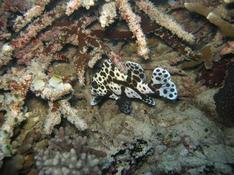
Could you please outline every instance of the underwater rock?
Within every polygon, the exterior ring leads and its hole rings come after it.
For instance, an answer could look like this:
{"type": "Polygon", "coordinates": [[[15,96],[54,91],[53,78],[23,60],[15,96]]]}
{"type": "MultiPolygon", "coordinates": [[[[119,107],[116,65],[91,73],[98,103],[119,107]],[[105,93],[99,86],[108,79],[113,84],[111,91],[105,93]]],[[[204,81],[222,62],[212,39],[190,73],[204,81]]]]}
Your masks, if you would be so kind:
{"type": "Polygon", "coordinates": [[[216,109],[215,102],[213,96],[217,93],[218,89],[208,89],[206,90],[201,93],[196,97],[195,102],[196,106],[207,114],[207,116],[214,120],[215,119],[217,119],[217,113],[215,107],[216,109]]]}
{"type": "Polygon", "coordinates": [[[232,169],[234,150],[232,146],[224,143],[223,139],[224,135],[221,129],[217,127],[217,124],[206,117],[203,112],[189,105],[183,104],[179,104],[173,112],[169,109],[164,110],[163,112],[158,114],[155,123],[156,123],[157,133],[155,138],[152,138],[155,145],[154,157],[155,159],[151,166],[153,174],[189,174],[206,174],[207,170],[210,167],[211,174],[232,174],[232,169]]]}
{"type": "Polygon", "coordinates": [[[132,143],[128,144],[125,144],[123,148],[117,151],[113,154],[109,160],[106,160],[106,165],[104,165],[104,167],[102,171],[103,175],[109,175],[113,174],[122,175],[129,175],[134,173],[137,168],[139,168],[140,164],[144,162],[148,156],[152,155],[153,151],[153,148],[149,146],[147,142],[143,140],[139,139],[138,139],[132,143]]]}
{"type": "Polygon", "coordinates": [[[102,112],[96,117],[100,119],[95,123],[100,125],[97,130],[101,136],[102,144],[112,148],[113,144],[115,148],[120,145],[122,140],[127,141],[134,137],[137,138],[142,138],[152,145],[154,149],[153,157],[151,156],[145,161],[143,166],[139,167],[135,174],[143,174],[139,172],[151,171],[154,174],[176,174],[207,174],[209,171],[212,175],[225,174],[232,175],[233,154],[234,155],[233,143],[230,138],[233,140],[234,136],[231,132],[225,133],[211,116],[214,111],[214,102],[212,98],[213,91],[205,92],[199,95],[209,96],[208,100],[198,98],[197,101],[201,103],[199,107],[186,101],[179,102],[174,104],[168,104],[163,101],[159,101],[156,108],[144,107],[144,104],[140,103],[136,103],[132,106],[134,110],[128,118],[124,114],[116,112],[113,108],[114,104],[110,101],[102,105],[102,106],[98,111],[102,112]],[[209,107],[209,109],[204,109],[203,105],[209,107]],[[227,142],[228,139],[231,143],[227,142]]]}

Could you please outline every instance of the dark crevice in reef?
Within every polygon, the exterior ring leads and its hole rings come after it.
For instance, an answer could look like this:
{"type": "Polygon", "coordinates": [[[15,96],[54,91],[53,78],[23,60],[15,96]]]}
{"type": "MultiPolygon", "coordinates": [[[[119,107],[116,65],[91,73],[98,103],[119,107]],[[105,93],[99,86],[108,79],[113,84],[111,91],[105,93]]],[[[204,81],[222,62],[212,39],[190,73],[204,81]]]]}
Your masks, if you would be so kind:
{"type": "Polygon", "coordinates": [[[216,110],[218,114],[222,119],[225,125],[230,126],[234,126],[234,64],[232,64],[229,68],[227,77],[224,85],[214,97],[214,98],[216,105],[216,110]]]}

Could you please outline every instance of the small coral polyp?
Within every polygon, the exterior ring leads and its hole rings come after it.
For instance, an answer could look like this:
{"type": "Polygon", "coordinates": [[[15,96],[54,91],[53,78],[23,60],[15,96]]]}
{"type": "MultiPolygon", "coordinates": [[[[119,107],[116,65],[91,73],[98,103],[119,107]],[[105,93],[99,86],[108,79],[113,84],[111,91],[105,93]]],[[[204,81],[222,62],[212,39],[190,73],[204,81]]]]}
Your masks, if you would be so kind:
{"type": "Polygon", "coordinates": [[[159,95],[161,97],[165,98],[169,100],[176,100],[177,96],[177,92],[176,85],[172,82],[170,74],[168,71],[160,67],[155,68],[152,74],[152,78],[150,83],[146,83],[146,76],[144,70],[141,65],[130,61],[127,61],[125,65],[127,70],[126,74],[122,73],[110,60],[104,60],[101,69],[94,75],[92,83],[91,92],[94,97],[91,102],[91,105],[96,105],[104,99],[108,98],[116,100],[120,111],[127,114],[131,113],[131,99],[137,99],[142,101],[150,106],[155,106],[155,101],[151,96],[159,95]]]}

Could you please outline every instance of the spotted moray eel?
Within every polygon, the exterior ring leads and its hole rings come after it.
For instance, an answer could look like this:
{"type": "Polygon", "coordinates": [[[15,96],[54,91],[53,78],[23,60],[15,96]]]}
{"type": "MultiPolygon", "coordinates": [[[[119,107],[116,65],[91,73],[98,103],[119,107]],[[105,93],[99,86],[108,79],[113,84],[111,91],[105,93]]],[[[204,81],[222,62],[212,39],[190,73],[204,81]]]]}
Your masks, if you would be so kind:
{"type": "Polygon", "coordinates": [[[137,99],[142,101],[150,106],[155,106],[155,102],[152,96],[159,96],[165,98],[169,100],[177,100],[177,92],[176,85],[171,81],[171,77],[169,72],[162,68],[158,67],[154,69],[150,83],[146,83],[146,76],[144,70],[141,65],[131,61],[127,61],[125,65],[127,70],[126,74],[121,72],[110,60],[106,59],[103,63],[99,71],[95,73],[91,85],[91,93],[93,96],[91,103],[91,105],[97,105],[103,100],[108,98],[116,100],[120,111],[126,114],[130,114],[132,109],[131,106],[131,99],[137,99]]]}

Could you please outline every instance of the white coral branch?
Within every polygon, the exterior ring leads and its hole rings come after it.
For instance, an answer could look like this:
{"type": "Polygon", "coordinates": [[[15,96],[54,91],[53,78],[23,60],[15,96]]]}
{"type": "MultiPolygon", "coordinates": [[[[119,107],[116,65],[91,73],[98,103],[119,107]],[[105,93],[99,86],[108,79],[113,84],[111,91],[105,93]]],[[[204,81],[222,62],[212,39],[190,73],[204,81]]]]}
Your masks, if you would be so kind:
{"type": "Polygon", "coordinates": [[[0,52],[0,67],[7,64],[12,58],[12,56],[14,48],[10,45],[7,43],[3,45],[0,52]]]}
{"type": "Polygon", "coordinates": [[[99,21],[102,27],[104,28],[108,26],[114,22],[114,20],[117,16],[116,6],[115,2],[111,2],[104,4],[102,7],[99,19],[99,21]]]}
{"type": "Polygon", "coordinates": [[[55,108],[54,106],[55,104],[51,102],[49,102],[49,110],[48,114],[44,123],[44,132],[47,134],[51,134],[53,130],[56,125],[60,124],[61,120],[61,115],[59,110],[53,109],[55,108]]]}
{"type": "Polygon", "coordinates": [[[178,24],[169,16],[161,11],[157,8],[155,7],[153,3],[148,0],[138,0],[140,1],[136,1],[136,5],[140,8],[140,10],[144,11],[150,18],[161,26],[167,29],[177,36],[183,40],[188,42],[188,43],[192,44],[195,42],[195,38],[192,34],[187,32],[178,24]]]}
{"type": "Polygon", "coordinates": [[[20,30],[33,20],[33,18],[35,18],[39,16],[43,13],[44,10],[46,5],[51,1],[49,0],[41,0],[39,4],[34,6],[30,9],[22,16],[18,16],[15,21],[14,28],[16,32],[20,31],[20,30]]]}
{"type": "Polygon", "coordinates": [[[66,8],[66,12],[65,12],[68,16],[72,14],[73,12],[81,7],[86,7],[84,8],[89,9],[90,7],[95,5],[94,0],[71,0],[69,1],[68,2],[66,8]]]}
{"type": "Polygon", "coordinates": [[[135,14],[132,10],[130,5],[128,2],[128,0],[116,0],[116,4],[120,12],[120,14],[124,20],[128,23],[128,26],[130,30],[133,34],[137,41],[138,47],[138,53],[140,56],[144,56],[145,60],[146,59],[148,58],[149,50],[147,47],[146,39],[144,34],[140,25],[140,17],[135,14]]]}
{"type": "Polygon", "coordinates": [[[70,15],[81,6],[81,0],[70,0],[67,4],[66,11],[66,15],[70,15]]]}
{"type": "Polygon", "coordinates": [[[41,96],[44,99],[49,99],[47,100],[53,101],[57,100],[63,96],[72,92],[73,91],[72,86],[68,83],[63,83],[63,81],[58,77],[52,77],[47,81],[48,80],[39,79],[35,79],[32,83],[31,90],[34,91],[37,96],[41,96]]]}
{"type": "Polygon", "coordinates": [[[60,110],[64,117],[70,122],[75,125],[77,129],[82,130],[84,130],[88,128],[88,126],[85,120],[80,117],[82,116],[78,116],[79,113],[78,112],[74,107],[73,109],[67,100],[62,100],[58,103],[62,106],[60,106],[60,110]]]}

